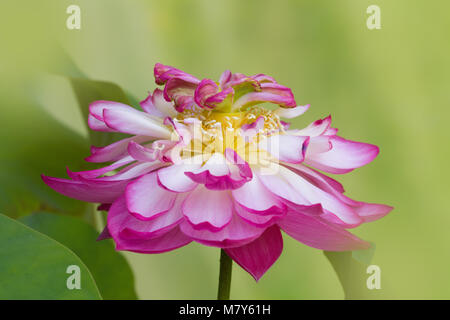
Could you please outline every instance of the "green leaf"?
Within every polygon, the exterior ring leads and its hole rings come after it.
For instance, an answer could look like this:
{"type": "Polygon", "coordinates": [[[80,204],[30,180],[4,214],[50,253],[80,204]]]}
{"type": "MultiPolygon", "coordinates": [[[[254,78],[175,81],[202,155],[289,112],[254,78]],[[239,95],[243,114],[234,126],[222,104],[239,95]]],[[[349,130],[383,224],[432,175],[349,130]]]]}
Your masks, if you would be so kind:
{"type": "MultiPolygon", "coordinates": [[[[98,100],[107,100],[119,102],[129,105],[131,104],[126,93],[117,85],[111,82],[97,81],[81,78],[76,78],[73,77],[69,78],[77,98],[78,104],[85,120],[86,126],[89,113],[89,104],[98,100]]],[[[96,146],[104,146],[121,139],[128,137],[129,136],[121,133],[100,132],[89,129],[89,133],[92,144],[96,146]]]]}
{"type": "Polygon", "coordinates": [[[0,213],[0,269],[0,299],[101,299],[98,289],[88,269],[74,253],[58,242],[0,213]],[[68,267],[73,265],[78,266],[80,271],[80,289],[68,289],[67,282],[74,273],[67,273],[68,267]]]}
{"type": "Polygon", "coordinates": [[[45,212],[39,212],[19,219],[26,225],[36,230],[49,236],[69,248],[82,259],[91,272],[104,299],[137,299],[134,287],[134,276],[126,260],[119,252],[115,251],[113,244],[111,240],[96,241],[98,233],[94,228],[79,219],[67,216],[58,215],[45,212]]]}
{"type": "MultiPolygon", "coordinates": [[[[375,244],[372,243],[372,247],[366,250],[350,251],[336,252],[328,251],[324,251],[324,254],[332,265],[344,290],[345,298],[350,300],[373,299],[384,299],[389,293],[384,286],[385,280],[381,289],[369,289],[367,285],[367,280],[371,275],[367,269],[371,262],[375,249],[375,244]]],[[[385,278],[383,274],[382,281],[385,278]]]]}

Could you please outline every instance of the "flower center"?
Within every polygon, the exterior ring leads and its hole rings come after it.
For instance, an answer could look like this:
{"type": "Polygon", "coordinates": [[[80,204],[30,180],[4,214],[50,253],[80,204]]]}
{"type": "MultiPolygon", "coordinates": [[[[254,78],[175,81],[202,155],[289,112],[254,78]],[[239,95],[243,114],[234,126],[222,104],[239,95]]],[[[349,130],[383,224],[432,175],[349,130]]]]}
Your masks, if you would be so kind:
{"type": "Polygon", "coordinates": [[[271,135],[284,132],[284,128],[278,116],[272,111],[258,106],[254,106],[242,112],[226,113],[202,109],[186,110],[178,115],[175,120],[192,128],[193,135],[190,144],[182,151],[187,156],[192,156],[200,154],[213,154],[217,152],[223,153],[227,147],[234,150],[243,158],[248,158],[249,153],[254,152],[258,152],[258,143],[263,139],[271,135]]]}

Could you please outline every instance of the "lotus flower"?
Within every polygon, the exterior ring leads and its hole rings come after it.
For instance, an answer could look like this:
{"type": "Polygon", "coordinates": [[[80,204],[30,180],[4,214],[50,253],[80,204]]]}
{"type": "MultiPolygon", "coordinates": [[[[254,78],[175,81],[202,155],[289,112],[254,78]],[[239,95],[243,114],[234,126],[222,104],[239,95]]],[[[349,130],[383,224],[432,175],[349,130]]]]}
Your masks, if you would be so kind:
{"type": "Polygon", "coordinates": [[[331,127],[331,116],[315,121],[303,129],[291,129],[288,122],[281,120],[298,117],[308,109],[310,105],[298,106],[290,89],[277,83],[273,78],[262,74],[251,76],[225,71],[217,82],[207,79],[200,80],[178,69],[157,63],[154,70],[156,84],[164,86],[162,90],[156,89],[141,103],[142,111],[121,103],[110,101],[97,101],[90,104],[88,122],[91,130],[126,133],[131,136],[104,147],[93,147],[86,161],[97,163],[111,163],[101,169],[68,173],[70,180],[43,176],[45,183],[60,193],[79,200],[101,204],[99,209],[108,211],[106,227],[99,239],[112,237],[117,249],[143,253],[162,253],[187,245],[192,241],[224,249],[231,258],[258,280],[280,256],[283,247],[282,232],[311,247],[332,251],[366,249],[371,245],[345,230],[384,217],[392,208],[386,205],[360,202],[347,197],[341,184],[317,170],[328,173],[343,174],[369,163],[377,156],[379,149],[375,145],[347,140],[337,135],[337,129],[331,127]],[[262,108],[262,103],[272,103],[280,106],[274,110],[262,108]]]}

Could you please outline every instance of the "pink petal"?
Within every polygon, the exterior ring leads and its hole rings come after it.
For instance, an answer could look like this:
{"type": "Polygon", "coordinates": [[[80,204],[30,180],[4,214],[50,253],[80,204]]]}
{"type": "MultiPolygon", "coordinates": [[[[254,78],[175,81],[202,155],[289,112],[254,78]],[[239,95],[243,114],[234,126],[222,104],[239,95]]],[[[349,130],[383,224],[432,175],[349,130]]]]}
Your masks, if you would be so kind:
{"type": "Polygon", "coordinates": [[[252,275],[257,282],[275,262],[281,254],[283,249],[283,241],[281,233],[277,225],[269,228],[257,239],[250,243],[240,247],[230,248],[226,249],[226,253],[237,263],[244,269],[252,275]]]}
{"type": "Polygon", "coordinates": [[[111,232],[116,238],[119,237],[128,240],[138,240],[136,239],[146,240],[158,237],[174,228],[183,218],[181,211],[181,205],[185,197],[181,196],[177,197],[174,206],[166,213],[161,215],[150,221],[143,221],[135,218],[128,210],[126,204],[126,198],[123,196],[114,202],[114,210],[110,210],[108,214],[108,227],[111,232]]]}
{"type": "Polygon", "coordinates": [[[330,139],[332,146],[331,151],[311,155],[306,157],[305,162],[306,163],[316,168],[327,172],[339,174],[349,172],[370,162],[379,154],[379,148],[374,145],[347,140],[333,135],[330,139]]]}
{"type": "Polygon", "coordinates": [[[82,201],[98,203],[111,203],[123,193],[128,181],[98,182],[75,181],[71,180],[50,177],[42,175],[43,181],[50,187],[56,191],[66,196],[82,201]]]}
{"type": "Polygon", "coordinates": [[[342,251],[366,249],[370,247],[370,243],[364,241],[355,236],[344,229],[335,225],[328,223],[321,218],[308,216],[295,212],[289,212],[278,224],[282,230],[295,239],[307,245],[318,249],[330,251],[342,251]]]}
{"type": "Polygon", "coordinates": [[[154,71],[155,81],[157,84],[161,85],[165,83],[169,80],[177,77],[185,79],[187,81],[198,84],[200,81],[194,77],[180,70],[170,66],[165,65],[158,63],[156,63],[154,67],[154,71]]]}
{"type": "Polygon", "coordinates": [[[261,235],[265,229],[256,227],[243,221],[240,217],[235,214],[234,213],[231,222],[221,230],[216,232],[204,229],[202,230],[197,230],[187,221],[181,222],[180,227],[181,231],[194,240],[205,245],[226,248],[240,246],[244,245],[252,241],[261,235]]]}
{"type": "Polygon", "coordinates": [[[150,220],[155,218],[160,215],[165,213],[172,208],[177,194],[166,190],[159,185],[157,179],[157,175],[156,171],[151,173],[147,174],[132,182],[126,188],[125,193],[128,210],[138,219],[143,220],[150,220]]]}
{"type": "Polygon", "coordinates": [[[182,208],[183,213],[186,219],[192,224],[195,229],[206,229],[212,231],[218,231],[222,229],[231,222],[231,220],[233,213],[233,204],[229,192],[223,191],[211,191],[202,186],[198,186],[195,190],[190,193],[184,202],[182,208]]]}
{"type": "Polygon", "coordinates": [[[280,212],[273,211],[273,213],[266,213],[263,215],[249,211],[248,209],[237,203],[235,203],[234,206],[236,213],[244,220],[250,224],[258,227],[262,227],[266,228],[272,225],[279,220],[285,215],[286,211],[278,211],[280,212]]]}

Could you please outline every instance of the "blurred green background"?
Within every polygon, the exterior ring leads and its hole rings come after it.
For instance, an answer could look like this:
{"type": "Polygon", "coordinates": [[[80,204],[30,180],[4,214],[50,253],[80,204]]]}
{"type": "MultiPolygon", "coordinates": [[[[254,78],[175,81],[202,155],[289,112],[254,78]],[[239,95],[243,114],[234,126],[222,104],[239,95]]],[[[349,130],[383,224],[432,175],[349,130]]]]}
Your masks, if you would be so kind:
{"type": "MultiPolygon", "coordinates": [[[[166,0],[162,1],[126,0],[85,0],[31,1],[3,1],[0,5],[0,143],[0,212],[16,218],[41,209],[89,217],[83,204],[57,195],[40,181],[40,173],[64,177],[66,165],[75,170],[88,168],[80,162],[89,152],[88,131],[67,78],[52,73],[75,75],[66,62],[65,51],[89,79],[115,82],[132,96],[142,100],[154,88],[153,65],[158,62],[175,66],[200,78],[218,78],[224,69],[247,74],[266,73],[293,90],[298,104],[311,104],[310,110],[293,124],[300,127],[330,114],[342,137],[380,145],[381,153],[374,163],[337,179],[344,183],[348,195],[358,200],[393,205],[396,209],[383,220],[362,226],[353,231],[358,235],[377,244],[373,262],[382,269],[382,290],[389,290],[389,298],[406,299],[450,299],[450,214],[448,204],[450,171],[448,166],[450,132],[446,124],[450,111],[450,18],[450,3],[444,1],[370,0],[313,1],[261,0],[166,0]],[[81,7],[81,30],[68,30],[66,9],[72,3],[81,7]],[[376,3],[381,9],[381,30],[368,30],[366,7],[376,3]]],[[[343,292],[336,275],[323,253],[285,237],[285,248],[279,260],[258,283],[239,267],[233,268],[232,299],[342,299],[343,292]]],[[[215,299],[218,274],[219,250],[193,243],[181,249],[160,255],[124,254],[134,270],[137,295],[142,299],[215,299]]]]}

